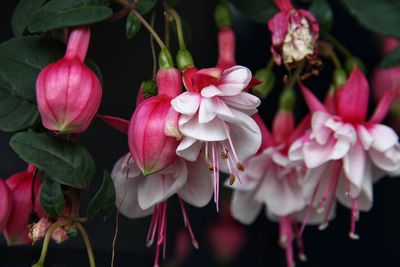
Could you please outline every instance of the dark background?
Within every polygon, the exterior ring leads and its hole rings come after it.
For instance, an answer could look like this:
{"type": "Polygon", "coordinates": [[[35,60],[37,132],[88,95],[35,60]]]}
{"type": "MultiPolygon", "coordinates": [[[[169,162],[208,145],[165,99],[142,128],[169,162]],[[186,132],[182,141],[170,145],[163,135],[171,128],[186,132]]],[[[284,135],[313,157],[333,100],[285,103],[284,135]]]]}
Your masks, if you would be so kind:
{"type": "MultiPolygon", "coordinates": [[[[375,199],[373,209],[368,213],[361,213],[361,220],[357,225],[357,231],[360,236],[360,241],[349,240],[348,233],[350,220],[349,211],[339,205],[336,218],[325,231],[320,232],[314,227],[307,228],[303,237],[308,261],[304,263],[298,262],[297,266],[319,267],[362,266],[399,266],[400,238],[400,193],[400,181],[395,178],[387,178],[376,184],[374,192],[375,199]]],[[[104,77],[103,100],[100,113],[129,118],[134,108],[136,92],[141,81],[150,78],[152,74],[152,65],[148,33],[143,29],[134,40],[125,40],[125,20],[112,23],[104,22],[94,26],[89,55],[100,67],[104,77]]],[[[192,37],[189,47],[198,68],[215,66],[217,56],[216,29],[213,19],[213,11],[217,1],[213,0],[193,1],[185,0],[177,8],[191,28],[192,37]]],[[[284,253],[277,245],[278,233],[277,225],[267,221],[263,212],[253,225],[243,228],[248,236],[246,245],[230,266],[285,266],[284,253]]],[[[107,127],[101,121],[95,121],[88,132],[82,136],[82,140],[94,157],[98,167],[98,179],[91,186],[86,201],[92,196],[99,186],[102,169],[111,170],[115,161],[128,150],[125,136],[107,127]]],[[[338,1],[331,1],[335,14],[333,34],[350,48],[353,53],[362,59],[370,72],[379,59],[377,41],[378,37],[362,29],[345,11],[338,1]]],[[[235,12],[234,27],[237,34],[237,63],[250,67],[254,71],[264,66],[270,57],[269,48],[269,34],[265,25],[252,23],[235,12]]],[[[121,216],[117,250],[116,266],[152,266],[154,251],[145,247],[145,240],[149,223],[149,218],[131,221],[121,216]]],[[[209,224],[216,221],[217,217],[214,206],[210,204],[206,209],[188,209],[190,218],[201,247],[200,251],[192,251],[190,258],[184,266],[220,266],[212,255],[208,240],[207,231],[209,224]]],[[[86,225],[94,247],[98,267],[110,266],[112,240],[115,227],[115,213],[105,223],[99,220],[86,225]]],[[[62,245],[51,245],[46,262],[47,267],[78,266],[88,266],[87,258],[83,242],[78,236],[62,245]]],[[[9,267],[29,266],[39,258],[41,245],[6,248],[4,240],[0,236],[0,266],[9,267]]],[[[10,134],[0,133],[0,176],[4,178],[25,168],[24,164],[8,146],[10,134]]],[[[17,1],[3,0],[0,4],[0,42],[5,41],[12,37],[10,20],[17,1]]],[[[174,200],[169,212],[168,259],[173,257],[176,230],[183,227],[182,218],[174,200]]],[[[331,73],[331,68],[328,62],[320,77],[309,82],[314,91],[320,94],[326,91],[331,73]]],[[[278,84],[272,94],[263,104],[260,111],[269,123],[277,105],[277,98],[280,88],[278,84]]],[[[159,9],[157,24],[162,29],[163,17],[159,9]]],[[[299,108],[298,115],[305,113],[303,108],[299,108]]],[[[278,80],[282,78],[282,73],[278,71],[278,80]]],[[[166,262],[160,266],[173,266],[166,262]]]]}

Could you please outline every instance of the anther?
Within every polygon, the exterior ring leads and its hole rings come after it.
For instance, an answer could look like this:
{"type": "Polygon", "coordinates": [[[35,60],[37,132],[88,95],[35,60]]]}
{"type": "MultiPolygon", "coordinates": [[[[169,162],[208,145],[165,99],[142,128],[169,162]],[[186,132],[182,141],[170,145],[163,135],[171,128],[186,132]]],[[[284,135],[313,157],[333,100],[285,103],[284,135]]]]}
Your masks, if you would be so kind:
{"type": "Polygon", "coordinates": [[[221,152],[221,158],[223,159],[227,159],[228,157],[228,153],[224,152],[221,152]]]}
{"type": "Polygon", "coordinates": [[[298,258],[299,256],[300,261],[304,262],[307,261],[307,256],[303,253],[299,253],[298,258]]]}
{"type": "Polygon", "coordinates": [[[238,162],[236,165],[237,169],[241,171],[244,171],[244,167],[242,163],[238,162]]]}
{"type": "Polygon", "coordinates": [[[330,225],[327,223],[323,223],[319,225],[318,228],[321,232],[322,231],[326,229],[328,229],[326,228],[330,225]]]}
{"type": "Polygon", "coordinates": [[[359,238],[359,235],[353,232],[349,232],[349,235],[350,239],[355,240],[359,240],[360,236],[359,238]]]}
{"type": "Polygon", "coordinates": [[[231,174],[229,176],[229,184],[232,185],[234,184],[236,178],[235,175],[231,174]]]}

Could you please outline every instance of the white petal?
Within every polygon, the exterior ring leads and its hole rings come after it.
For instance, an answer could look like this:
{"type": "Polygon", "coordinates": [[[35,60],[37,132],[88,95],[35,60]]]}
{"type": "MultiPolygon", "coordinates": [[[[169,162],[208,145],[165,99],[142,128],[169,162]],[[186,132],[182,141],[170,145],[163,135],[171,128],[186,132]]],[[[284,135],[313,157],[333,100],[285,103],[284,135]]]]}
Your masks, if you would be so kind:
{"type": "Polygon", "coordinates": [[[396,145],[386,151],[382,152],[376,150],[371,148],[368,152],[371,159],[374,164],[381,169],[385,171],[390,173],[395,172],[400,168],[400,146],[396,145]]]}
{"type": "Polygon", "coordinates": [[[361,125],[359,125],[357,129],[358,135],[360,140],[363,145],[364,149],[367,150],[369,149],[373,141],[373,137],[365,127],[361,125]]]}
{"type": "MultiPolygon", "coordinates": [[[[317,225],[325,222],[325,218],[326,214],[323,212],[321,213],[317,212],[317,208],[312,208],[311,215],[311,216],[306,218],[306,216],[307,216],[309,211],[308,212],[309,207],[307,206],[302,210],[298,212],[297,212],[292,216],[295,220],[296,222],[303,223],[305,219],[307,219],[307,225],[317,225]]],[[[331,205],[333,205],[328,215],[328,219],[329,221],[335,218],[336,208],[336,201],[331,205]]]]}
{"type": "Polygon", "coordinates": [[[134,162],[132,158],[131,160],[129,152],[127,155],[119,159],[115,165],[112,172],[111,177],[112,177],[116,193],[116,197],[115,201],[116,207],[121,207],[119,211],[125,216],[129,218],[139,218],[147,216],[151,214],[153,209],[152,208],[144,210],[139,206],[138,199],[138,186],[139,182],[143,177],[139,169],[134,162]],[[127,163],[129,158],[129,165],[127,163]]]}
{"type": "Polygon", "coordinates": [[[252,111],[250,112],[256,111],[261,102],[259,98],[253,95],[246,92],[243,92],[239,94],[234,96],[230,96],[222,97],[226,104],[242,111],[249,115],[254,115],[249,113],[245,111],[252,111]]]}
{"type": "Polygon", "coordinates": [[[209,122],[215,118],[216,116],[216,114],[212,111],[214,110],[209,110],[206,105],[206,102],[211,100],[210,99],[204,98],[202,98],[200,105],[198,118],[198,122],[201,123],[205,123],[209,122]]]}
{"type": "Polygon", "coordinates": [[[218,97],[215,97],[211,99],[206,99],[205,102],[206,109],[210,112],[211,112],[215,113],[218,117],[224,120],[229,119],[233,119],[234,117],[234,115],[231,110],[225,103],[222,99],[218,97]]]}
{"type": "Polygon", "coordinates": [[[391,128],[385,125],[379,124],[375,125],[369,129],[370,134],[372,135],[374,140],[372,144],[372,146],[375,150],[379,151],[383,151],[387,150],[395,145],[398,141],[398,137],[395,131],[391,128]]]}
{"type": "Polygon", "coordinates": [[[362,185],[363,181],[366,164],[366,154],[361,143],[357,142],[356,144],[352,146],[349,152],[343,159],[343,167],[346,176],[353,185],[360,189],[362,185]]]}
{"type": "Polygon", "coordinates": [[[305,144],[304,145],[303,149],[304,161],[307,167],[310,168],[314,168],[319,166],[325,163],[330,160],[330,156],[332,152],[335,139],[334,141],[331,137],[330,142],[324,145],[321,145],[316,142],[317,141],[311,140],[305,144]]]}
{"type": "Polygon", "coordinates": [[[337,139],[331,152],[329,158],[332,160],[337,160],[342,158],[349,152],[351,145],[350,141],[348,139],[344,138],[339,138],[341,139],[337,139]]]}
{"type": "Polygon", "coordinates": [[[178,112],[182,114],[190,115],[194,115],[197,111],[199,107],[201,95],[200,94],[192,92],[184,92],[173,99],[171,102],[172,107],[178,112]]]}
{"type": "Polygon", "coordinates": [[[152,175],[146,176],[139,184],[138,192],[138,196],[139,204],[142,209],[146,209],[151,207],[164,201],[177,192],[183,186],[186,181],[187,177],[187,169],[185,164],[182,159],[178,159],[177,161],[165,169],[158,172],[152,175]]]}
{"type": "Polygon", "coordinates": [[[182,134],[189,137],[199,140],[204,141],[219,141],[226,140],[227,136],[224,124],[222,120],[216,117],[212,121],[205,123],[198,123],[198,117],[194,116],[193,118],[185,123],[181,123],[179,120],[179,128],[182,134]]]}
{"type": "Polygon", "coordinates": [[[176,151],[177,155],[189,161],[196,161],[200,152],[202,146],[201,142],[196,140],[196,139],[188,137],[184,137],[178,146],[176,151]]]}
{"type": "Polygon", "coordinates": [[[209,203],[213,194],[213,190],[212,177],[210,172],[207,167],[203,158],[199,158],[198,162],[190,163],[191,162],[186,162],[188,170],[188,177],[186,182],[182,188],[178,191],[178,195],[186,202],[194,206],[199,207],[203,207],[209,203]]]}
{"type": "Polygon", "coordinates": [[[255,133],[259,133],[260,131],[260,129],[257,123],[248,115],[244,113],[234,109],[231,109],[231,111],[233,115],[233,117],[224,117],[224,120],[228,122],[234,123],[247,128],[255,133]]]}
{"type": "Polygon", "coordinates": [[[204,87],[201,91],[201,96],[205,97],[206,98],[211,98],[217,96],[219,96],[223,94],[217,87],[213,85],[208,85],[210,86],[204,87]]]}
{"type": "Polygon", "coordinates": [[[251,192],[236,190],[233,195],[231,202],[231,213],[234,218],[240,222],[244,224],[251,224],[257,217],[262,207],[262,203],[258,202],[253,199],[253,192],[251,192]]]}
{"type": "Polygon", "coordinates": [[[322,145],[325,144],[332,133],[332,129],[329,128],[325,126],[326,121],[332,117],[328,114],[324,112],[315,112],[312,116],[312,120],[311,122],[312,128],[315,138],[318,143],[322,145]]]}
{"type": "Polygon", "coordinates": [[[263,180],[262,184],[258,190],[256,195],[256,199],[263,202],[267,204],[267,209],[272,213],[279,216],[286,216],[292,213],[303,209],[306,204],[303,198],[301,190],[297,176],[292,172],[291,174],[281,177],[277,173],[274,167],[269,169],[269,170],[263,180]]]}
{"type": "Polygon", "coordinates": [[[248,68],[240,66],[235,66],[231,68],[224,71],[219,81],[218,85],[218,89],[222,91],[224,96],[231,96],[240,94],[242,90],[246,88],[250,81],[252,77],[250,70],[248,68]]]}

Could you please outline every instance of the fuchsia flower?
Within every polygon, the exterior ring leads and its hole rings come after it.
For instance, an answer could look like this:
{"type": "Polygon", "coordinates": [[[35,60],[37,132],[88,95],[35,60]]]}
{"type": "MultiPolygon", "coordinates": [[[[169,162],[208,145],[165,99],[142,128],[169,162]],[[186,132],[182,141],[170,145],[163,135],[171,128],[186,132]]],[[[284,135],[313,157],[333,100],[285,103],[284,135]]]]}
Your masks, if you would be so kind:
{"type": "Polygon", "coordinates": [[[241,66],[235,66],[222,72],[218,69],[205,69],[197,71],[193,70],[184,72],[184,82],[188,92],[185,92],[173,99],[171,103],[174,109],[180,114],[179,121],[179,130],[183,136],[182,140],[177,148],[176,153],[181,157],[190,161],[196,161],[202,149],[205,154],[205,159],[209,165],[209,169],[213,171],[214,181],[215,202],[217,203],[219,191],[219,171],[223,170],[229,173],[232,183],[243,169],[242,161],[255,153],[259,149],[261,142],[261,135],[259,127],[250,116],[256,113],[261,100],[244,91],[252,78],[250,70],[241,66]]]}
{"type": "MultiPolygon", "coordinates": [[[[347,82],[335,92],[335,107],[336,113],[332,114],[316,99],[308,89],[302,86],[303,93],[310,109],[313,113],[312,117],[311,130],[293,144],[290,149],[289,155],[292,160],[300,160],[304,162],[309,170],[307,175],[303,182],[303,193],[307,200],[321,212],[323,212],[328,202],[328,212],[335,197],[343,204],[352,209],[350,237],[354,239],[359,238],[355,231],[355,223],[358,218],[360,210],[367,211],[372,207],[372,184],[386,174],[398,173],[400,166],[400,148],[397,135],[391,128],[380,123],[386,115],[394,93],[390,90],[382,99],[371,119],[366,121],[367,110],[368,106],[369,88],[367,81],[364,75],[358,68],[354,68],[347,82]]],[[[328,224],[325,222],[320,228],[325,228],[328,224]]]]}
{"type": "Polygon", "coordinates": [[[156,77],[158,90],[158,95],[146,99],[138,105],[130,121],[128,132],[128,138],[130,150],[133,158],[137,165],[146,176],[159,171],[173,163],[178,157],[175,151],[179,144],[180,134],[178,128],[178,113],[173,110],[170,103],[173,98],[181,93],[182,89],[182,85],[181,76],[178,70],[174,68],[168,68],[159,70],[156,77]]]}
{"type": "Polygon", "coordinates": [[[19,245],[32,243],[28,236],[29,232],[29,227],[31,215],[35,214],[39,217],[44,216],[44,212],[41,206],[39,197],[40,193],[40,184],[39,180],[35,175],[35,167],[30,164],[27,170],[13,175],[6,180],[6,183],[12,194],[12,210],[6,226],[4,229],[3,233],[9,245],[19,245]]]}
{"type": "Polygon", "coordinates": [[[50,130],[66,134],[75,133],[82,133],[88,128],[99,107],[101,101],[102,93],[101,83],[95,73],[88,67],[84,63],[90,39],[90,29],[86,27],[73,29],[69,38],[65,56],[56,62],[49,65],[42,70],[39,75],[36,82],[36,88],[37,102],[43,125],[50,130]]]}
{"type": "MultiPolygon", "coordinates": [[[[272,136],[260,117],[256,119],[263,133],[263,144],[257,155],[251,157],[244,162],[245,169],[244,173],[241,177],[240,183],[236,183],[232,186],[235,190],[233,194],[231,205],[231,210],[233,217],[243,223],[248,224],[252,223],[260,212],[264,204],[267,210],[267,216],[274,221],[278,221],[280,225],[280,243],[282,247],[286,249],[287,266],[292,266],[294,265],[292,240],[296,238],[298,246],[300,259],[305,260],[301,238],[300,236],[303,229],[299,229],[296,222],[301,222],[304,218],[307,204],[302,194],[301,183],[305,175],[306,169],[303,163],[291,161],[288,157],[288,149],[294,140],[303,135],[309,124],[309,118],[304,119],[302,123],[295,129],[293,114],[289,111],[280,110],[275,117],[273,125],[273,132],[272,136]]],[[[313,214],[313,218],[308,222],[315,223],[323,221],[317,214],[313,214]]],[[[329,219],[333,217],[331,213],[329,219]]]]}
{"type": "Polygon", "coordinates": [[[319,26],[313,14],[308,11],[301,9],[295,9],[292,5],[290,0],[275,0],[276,4],[281,11],[268,21],[268,27],[272,34],[272,43],[271,50],[276,64],[281,65],[282,61],[287,66],[292,65],[306,58],[313,58],[316,54],[316,43],[319,33],[319,26]]]}
{"type": "Polygon", "coordinates": [[[235,34],[233,30],[228,27],[224,27],[219,30],[218,37],[218,52],[219,50],[218,56],[219,54],[218,62],[216,68],[223,70],[230,68],[236,65],[235,54],[235,34]]]}
{"type": "Polygon", "coordinates": [[[0,178],[0,234],[6,226],[12,210],[12,194],[7,185],[3,180],[4,179],[0,178]]]}
{"type": "Polygon", "coordinates": [[[167,167],[156,173],[144,177],[133,159],[127,154],[118,160],[113,169],[112,176],[116,192],[116,205],[120,208],[120,212],[129,218],[138,218],[147,216],[153,213],[147,240],[149,247],[156,239],[157,247],[154,266],[158,266],[160,247],[164,246],[165,253],[167,222],[167,201],[172,195],[177,194],[179,198],[183,215],[185,225],[188,229],[190,235],[194,246],[199,247],[195,238],[182,200],[196,207],[203,207],[210,201],[212,194],[212,188],[211,177],[204,165],[187,162],[181,159],[178,159],[167,167]]]}
{"type": "MultiPolygon", "coordinates": [[[[393,90],[396,94],[394,101],[392,104],[393,107],[397,107],[396,110],[397,110],[400,103],[400,67],[398,66],[388,68],[376,68],[372,75],[372,88],[374,97],[378,100],[382,99],[387,92],[393,90]]],[[[392,38],[384,38],[383,49],[384,54],[386,54],[397,48],[399,46],[400,42],[399,40],[392,38]]]]}

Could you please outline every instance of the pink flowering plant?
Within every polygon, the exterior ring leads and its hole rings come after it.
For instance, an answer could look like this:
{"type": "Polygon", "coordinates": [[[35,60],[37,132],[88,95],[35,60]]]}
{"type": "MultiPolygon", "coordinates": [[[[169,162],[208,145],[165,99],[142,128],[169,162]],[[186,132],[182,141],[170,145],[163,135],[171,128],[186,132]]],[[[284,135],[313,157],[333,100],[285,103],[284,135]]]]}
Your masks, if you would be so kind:
{"type": "MultiPolygon", "coordinates": [[[[400,129],[400,54],[400,6],[391,0],[341,0],[341,4],[361,25],[378,33],[383,60],[379,67],[364,63],[350,43],[341,43],[331,29],[334,21],[341,25],[340,32],[347,33],[334,7],[340,5],[327,0],[217,0],[214,6],[216,59],[214,64],[203,66],[200,59],[210,51],[190,50],[190,25],[180,16],[178,0],[114,0],[62,1],[19,0],[11,21],[14,37],[0,44],[0,130],[11,134],[9,144],[24,166],[20,171],[0,179],[0,232],[7,246],[28,245],[41,247],[41,254],[30,260],[34,267],[50,266],[46,259],[51,241],[59,245],[79,235],[84,240],[90,267],[96,267],[95,253],[87,229],[115,216],[113,239],[110,243],[111,266],[116,266],[120,215],[132,220],[148,217],[146,235],[129,237],[146,240],[143,245],[156,248],[148,266],[181,266],[190,256],[192,249],[208,248],[219,265],[230,266],[244,249],[254,246],[245,226],[266,218],[275,226],[275,240],[284,252],[281,266],[294,267],[298,259],[306,262],[308,228],[326,229],[331,221],[346,219],[350,222],[347,231],[350,239],[359,239],[362,232],[356,226],[361,214],[373,209],[374,185],[384,177],[394,178],[400,175],[400,144],[396,130],[400,129]],[[104,81],[99,67],[90,57],[92,47],[105,40],[95,39],[97,23],[117,25],[119,20],[125,20],[126,39],[141,39],[140,28],[149,32],[154,74],[148,79],[128,70],[117,77],[142,81],[131,104],[122,108],[130,111],[129,119],[103,113],[101,105],[114,102],[107,91],[112,89],[107,80],[117,73],[106,73],[104,81]],[[120,132],[124,150],[115,159],[103,151],[109,163],[108,167],[90,153],[93,142],[89,135],[106,136],[93,125],[95,121],[120,132]],[[263,51],[242,50],[241,37],[250,26],[235,22],[240,13],[263,26],[266,43],[263,51]],[[262,68],[252,72],[253,66],[243,66],[243,58],[251,57],[251,52],[266,61],[262,68]],[[193,214],[200,208],[213,211],[213,216],[201,218],[206,234],[206,242],[193,214]],[[166,246],[175,241],[175,257],[169,258],[166,246]],[[350,215],[339,213],[340,205],[350,210],[350,215]],[[100,186],[98,169],[106,169],[100,186]],[[177,238],[169,238],[178,227],[177,238]],[[157,25],[165,26],[163,32],[157,25]]],[[[245,40],[251,48],[260,40],[245,40]]],[[[134,60],[141,67],[149,65],[134,60]]],[[[116,141],[105,137],[110,144],[116,141]]],[[[133,256],[130,264],[137,264],[133,256]]],[[[112,50],[103,53],[114,55],[112,50]]]]}

